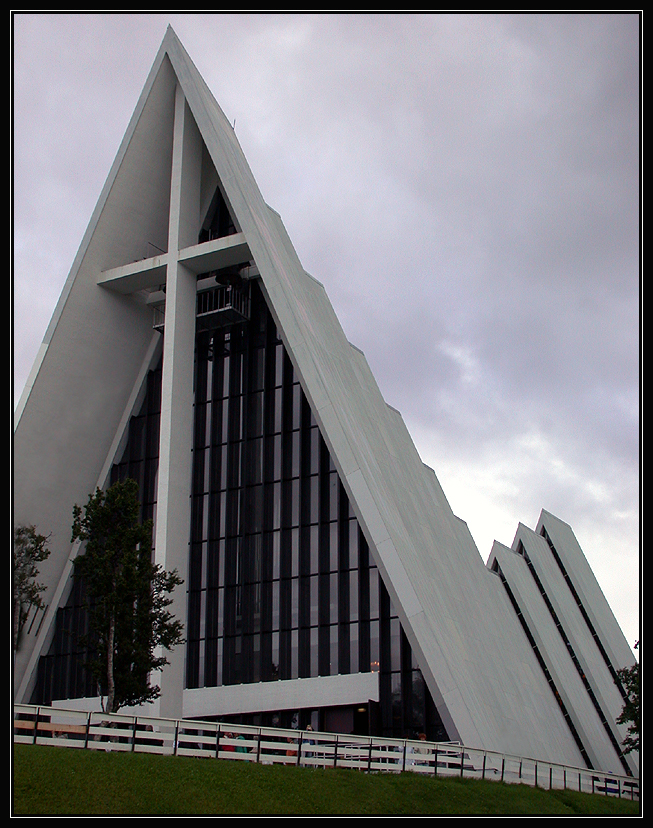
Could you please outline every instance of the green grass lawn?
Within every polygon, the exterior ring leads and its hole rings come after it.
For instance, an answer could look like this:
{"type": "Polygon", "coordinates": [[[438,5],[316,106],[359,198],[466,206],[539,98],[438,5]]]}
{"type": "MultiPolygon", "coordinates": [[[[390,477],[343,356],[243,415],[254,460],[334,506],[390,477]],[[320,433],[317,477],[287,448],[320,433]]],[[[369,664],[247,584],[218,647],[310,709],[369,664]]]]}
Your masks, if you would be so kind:
{"type": "Polygon", "coordinates": [[[108,752],[25,745],[14,745],[13,814],[18,815],[422,815],[567,815],[623,816],[639,814],[639,803],[617,798],[566,791],[552,791],[488,781],[431,778],[409,773],[368,774],[346,769],[311,769],[136,753],[108,752]]]}

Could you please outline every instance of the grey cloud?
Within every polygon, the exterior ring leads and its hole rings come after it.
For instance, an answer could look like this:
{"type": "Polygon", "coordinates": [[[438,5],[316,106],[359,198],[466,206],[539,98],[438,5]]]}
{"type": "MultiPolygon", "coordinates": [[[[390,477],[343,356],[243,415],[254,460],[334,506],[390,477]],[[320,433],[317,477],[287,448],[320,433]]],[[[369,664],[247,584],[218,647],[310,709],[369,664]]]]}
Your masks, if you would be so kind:
{"type": "MultiPolygon", "coordinates": [[[[505,523],[534,522],[542,506],[583,527],[604,524],[605,548],[618,536],[636,561],[638,517],[623,518],[636,495],[638,478],[639,174],[639,18],[633,14],[125,14],[18,14],[15,18],[15,339],[16,385],[21,387],[55,302],[166,27],[170,21],[232,123],[267,202],[281,214],[306,269],[324,284],[349,338],[366,353],[386,400],[404,413],[425,459],[455,492],[458,472],[466,476],[457,513],[473,525],[482,556],[489,553],[479,503],[495,505],[497,534],[505,523]]],[[[622,588],[636,606],[637,584],[629,575],[622,588]]],[[[603,562],[601,534],[590,536],[603,562]]]]}

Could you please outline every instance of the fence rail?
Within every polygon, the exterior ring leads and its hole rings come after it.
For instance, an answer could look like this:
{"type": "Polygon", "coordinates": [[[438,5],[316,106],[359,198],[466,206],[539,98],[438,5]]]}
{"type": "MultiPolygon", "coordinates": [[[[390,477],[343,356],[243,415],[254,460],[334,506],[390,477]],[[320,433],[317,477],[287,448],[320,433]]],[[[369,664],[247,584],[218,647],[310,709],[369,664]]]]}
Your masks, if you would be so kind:
{"type": "Polygon", "coordinates": [[[87,749],[154,753],[171,755],[215,758],[269,764],[275,763],[324,768],[328,767],[351,768],[366,772],[411,772],[434,776],[456,776],[526,784],[547,788],[564,788],[639,800],[639,779],[471,748],[452,742],[441,743],[261,727],[215,722],[157,718],[118,713],[110,714],[28,705],[14,705],[14,743],[35,744],[87,749]]]}

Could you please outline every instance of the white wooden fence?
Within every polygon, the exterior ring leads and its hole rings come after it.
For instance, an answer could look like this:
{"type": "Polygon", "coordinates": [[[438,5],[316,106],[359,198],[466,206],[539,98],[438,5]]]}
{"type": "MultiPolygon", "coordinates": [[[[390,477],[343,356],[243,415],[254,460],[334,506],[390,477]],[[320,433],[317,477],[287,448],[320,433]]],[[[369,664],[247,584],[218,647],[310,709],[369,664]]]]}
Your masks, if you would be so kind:
{"type": "Polygon", "coordinates": [[[411,772],[433,776],[455,776],[526,784],[549,788],[565,788],[639,800],[639,780],[635,778],[476,749],[450,742],[441,743],[240,725],[228,723],[156,718],[119,713],[109,714],[27,705],[14,705],[14,742],[99,750],[142,752],[195,757],[208,757],[240,761],[324,768],[329,767],[349,768],[367,772],[411,772]]]}

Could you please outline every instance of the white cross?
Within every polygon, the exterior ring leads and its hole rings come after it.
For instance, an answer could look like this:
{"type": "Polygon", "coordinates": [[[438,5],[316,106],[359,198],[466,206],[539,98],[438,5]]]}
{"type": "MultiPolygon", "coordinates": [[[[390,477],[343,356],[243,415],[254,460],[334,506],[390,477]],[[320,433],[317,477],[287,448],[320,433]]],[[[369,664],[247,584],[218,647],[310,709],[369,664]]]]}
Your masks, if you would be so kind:
{"type": "MultiPolygon", "coordinates": [[[[186,577],[191,515],[192,444],[193,436],[193,387],[197,278],[201,274],[249,261],[252,257],[243,233],[238,233],[199,244],[201,165],[203,141],[179,83],[176,92],[167,252],[102,272],[97,285],[126,294],[165,285],[165,331],[163,346],[160,433],[155,536],[155,561],[167,570],[177,569],[182,577],[186,577]]],[[[158,679],[169,688],[161,697],[161,715],[176,715],[181,708],[181,692],[183,687],[184,648],[179,647],[169,655],[170,663],[158,679]]],[[[173,612],[186,625],[186,599],[184,589],[179,589],[174,596],[173,612]]]]}

